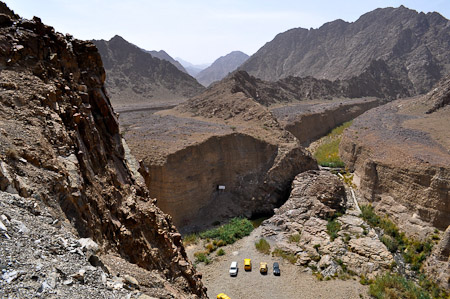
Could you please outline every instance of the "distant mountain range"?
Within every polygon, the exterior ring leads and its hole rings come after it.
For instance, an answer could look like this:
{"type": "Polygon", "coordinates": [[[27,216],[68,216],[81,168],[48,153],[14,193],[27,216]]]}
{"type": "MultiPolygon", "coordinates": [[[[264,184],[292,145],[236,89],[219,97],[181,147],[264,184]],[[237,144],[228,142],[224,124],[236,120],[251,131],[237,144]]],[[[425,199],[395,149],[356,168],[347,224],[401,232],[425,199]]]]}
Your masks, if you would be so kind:
{"type": "Polygon", "coordinates": [[[159,59],[168,61],[174,65],[181,71],[187,73],[188,73],[181,63],[174,59],[167,53],[163,50],[158,51],[152,50],[143,50],[145,51],[148,53],[149,53],[154,57],[159,58],[159,59]]]}
{"type": "Polygon", "coordinates": [[[259,50],[239,68],[252,75],[265,80],[275,81],[290,76],[303,77],[310,76],[320,79],[334,80],[339,79],[350,79],[365,73],[375,78],[387,79],[391,78],[408,90],[410,95],[427,92],[443,75],[450,73],[450,24],[448,20],[436,12],[424,14],[401,6],[397,8],[387,8],[377,9],[363,15],[355,22],[349,23],[342,20],[338,20],[325,24],[318,29],[306,29],[300,28],[292,29],[278,35],[259,50]],[[384,73],[381,77],[380,70],[384,73]]]}
{"type": "Polygon", "coordinates": [[[115,107],[134,104],[154,104],[179,103],[190,97],[199,93],[204,90],[204,87],[198,83],[195,79],[186,73],[180,70],[172,63],[164,59],[153,57],[153,55],[165,56],[163,51],[158,52],[146,51],[128,42],[121,37],[116,35],[110,41],[100,40],[93,40],[101,55],[106,73],[106,87],[111,99],[112,103],[115,107]]]}
{"type": "Polygon", "coordinates": [[[177,56],[176,60],[179,61],[189,74],[194,77],[203,70],[211,65],[210,63],[200,64],[193,64],[178,57],[177,56]]]}
{"type": "Polygon", "coordinates": [[[249,57],[248,55],[240,51],[234,51],[219,58],[215,61],[207,68],[198,73],[195,77],[199,82],[205,86],[209,86],[213,82],[219,81],[238,68],[241,64],[245,62],[249,57]]]}

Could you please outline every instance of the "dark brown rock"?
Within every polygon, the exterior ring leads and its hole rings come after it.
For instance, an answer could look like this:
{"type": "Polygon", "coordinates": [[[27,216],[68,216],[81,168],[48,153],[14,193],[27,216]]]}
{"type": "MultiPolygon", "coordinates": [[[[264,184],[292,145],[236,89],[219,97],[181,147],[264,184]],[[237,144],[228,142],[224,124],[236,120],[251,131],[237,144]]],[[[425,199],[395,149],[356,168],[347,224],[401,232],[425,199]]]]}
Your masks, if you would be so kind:
{"type": "Polygon", "coordinates": [[[76,230],[80,237],[90,237],[101,245],[102,249],[119,254],[125,259],[145,269],[159,272],[171,286],[175,298],[192,297],[205,297],[206,293],[191,264],[187,262],[187,257],[170,217],[160,211],[152,202],[145,187],[138,184],[127,166],[117,120],[104,89],[105,74],[100,55],[92,43],[78,40],[68,35],[64,36],[34,18],[33,20],[14,19],[15,23],[8,27],[0,27],[0,65],[2,70],[0,74],[0,115],[2,131],[0,143],[1,189],[7,192],[16,192],[44,203],[61,219],[66,219],[76,230]],[[182,267],[172,259],[184,260],[188,264],[182,267]]]}

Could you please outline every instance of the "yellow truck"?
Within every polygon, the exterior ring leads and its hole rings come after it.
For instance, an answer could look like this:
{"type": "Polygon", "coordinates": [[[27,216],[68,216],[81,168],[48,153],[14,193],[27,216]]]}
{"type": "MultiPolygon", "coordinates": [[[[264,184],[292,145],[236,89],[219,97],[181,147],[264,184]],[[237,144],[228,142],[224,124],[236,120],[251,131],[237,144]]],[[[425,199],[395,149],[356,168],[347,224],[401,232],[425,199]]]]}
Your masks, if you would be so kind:
{"type": "Polygon", "coordinates": [[[221,293],[217,295],[217,299],[232,299],[230,297],[223,293],[221,293]]]}

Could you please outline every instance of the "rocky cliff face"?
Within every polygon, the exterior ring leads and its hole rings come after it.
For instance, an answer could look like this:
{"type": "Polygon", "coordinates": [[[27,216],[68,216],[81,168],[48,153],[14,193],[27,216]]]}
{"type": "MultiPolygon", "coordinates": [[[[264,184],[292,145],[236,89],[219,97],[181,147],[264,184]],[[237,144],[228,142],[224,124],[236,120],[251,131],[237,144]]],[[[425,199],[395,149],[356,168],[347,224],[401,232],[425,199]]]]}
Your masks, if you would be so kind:
{"type": "Polygon", "coordinates": [[[446,229],[450,223],[449,219],[450,161],[450,136],[447,129],[450,125],[449,106],[445,104],[449,96],[450,87],[450,81],[448,77],[430,93],[421,97],[399,100],[374,109],[357,118],[350,129],[345,133],[340,147],[340,153],[347,166],[354,169],[359,178],[359,186],[364,195],[368,200],[382,203],[386,201],[388,197],[392,197],[394,201],[407,207],[412,214],[440,229],[446,229]]]}
{"type": "Polygon", "coordinates": [[[272,109],[274,115],[283,126],[287,130],[293,134],[301,143],[306,145],[330,132],[334,128],[345,122],[349,121],[360,115],[366,111],[385,103],[386,100],[375,98],[365,98],[365,99],[326,101],[313,105],[309,104],[300,104],[293,106],[289,106],[272,109]]]}
{"type": "Polygon", "coordinates": [[[146,116],[129,127],[126,132],[125,137],[135,155],[141,160],[141,170],[152,196],[158,196],[158,206],[173,216],[176,224],[184,230],[195,230],[217,221],[240,215],[250,216],[262,213],[270,213],[287,198],[291,181],[296,174],[305,170],[317,168],[317,164],[292,135],[283,129],[267,108],[243,92],[237,91],[235,78],[229,78],[172,110],[146,116]],[[225,190],[218,190],[219,185],[225,186],[225,190]]]}
{"type": "Polygon", "coordinates": [[[300,28],[292,29],[277,36],[263,47],[248,60],[240,68],[261,79],[273,81],[290,76],[304,77],[311,76],[320,79],[350,79],[368,72],[387,81],[392,81],[392,86],[400,86],[408,91],[410,95],[425,93],[443,76],[449,72],[449,58],[447,54],[450,48],[450,30],[449,21],[436,12],[425,14],[402,7],[377,9],[362,16],[353,24],[340,20],[327,23],[318,29],[309,30],[300,28]]]}
{"type": "Polygon", "coordinates": [[[203,91],[203,87],[191,76],[177,69],[172,63],[155,57],[134,45],[128,42],[119,36],[115,36],[111,40],[107,41],[103,40],[93,41],[99,51],[103,61],[107,76],[105,84],[110,94],[112,103],[115,107],[120,108],[124,106],[138,105],[163,105],[169,103],[178,103],[186,99],[203,91]]]}
{"type": "Polygon", "coordinates": [[[219,58],[215,61],[210,66],[198,73],[195,77],[202,85],[207,86],[214,82],[219,81],[225,77],[231,72],[235,71],[240,65],[246,61],[249,57],[248,55],[240,51],[234,51],[219,58]]]}
{"type": "Polygon", "coordinates": [[[180,237],[169,216],[161,212],[147,194],[147,190],[136,183],[124,160],[124,153],[117,120],[104,89],[105,74],[100,56],[94,44],[74,39],[68,35],[64,36],[45,25],[37,18],[30,20],[20,19],[1,2],[0,9],[0,99],[0,190],[9,193],[18,193],[21,197],[46,205],[60,222],[70,222],[80,237],[89,237],[101,244],[103,251],[117,252],[123,258],[148,270],[155,270],[166,284],[159,285],[175,297],[205,297],[205,291],[194,269],[187,260],[180,237]]]}

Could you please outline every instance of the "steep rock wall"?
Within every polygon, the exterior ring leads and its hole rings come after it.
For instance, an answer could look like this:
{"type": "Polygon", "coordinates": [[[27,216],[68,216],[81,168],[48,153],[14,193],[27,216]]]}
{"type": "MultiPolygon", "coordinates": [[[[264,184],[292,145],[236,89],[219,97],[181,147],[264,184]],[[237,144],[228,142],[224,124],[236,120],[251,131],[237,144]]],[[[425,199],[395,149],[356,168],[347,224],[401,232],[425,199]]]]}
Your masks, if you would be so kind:
{"type": "Polygon", "coordinates": [[[243,215],[250,216],[256,213],[269,213],[278,204],[295,174],[305,169],[314,168],[316,163],[299,148],[288,150],[280,160],[278,156],[280,150],[278,146],[245,134],[235,133],[222,136],[213,136],[198,144],[192,145],[168,155],[165,162],[161,165],[148,165],[143,172],[151,196],[158,199],[158,206],[164,211],[172,216],[176,225],[180,227],[185,227],[203,223],[207,225],[224,216],[237,215],[243,215]],[[218,190],[219,185],[225,186],[225,190],[218,190]]]}
{"type": "Polygon", "coordinates": [[[448,80],[425,96],[396,101],[369,111],[356,119],[351,127],[344,134],[340,147],[340,154],[347,167],[354,170],[359,180],[359,188],[365,198],[371,201],[379,201],[385,196],[390,196],[398,203],[407,207],[412,214],[414,213],[437,228],[445,230],[450,223],[450,149],[448,127],[450,126],[449,107],[443,107],[432,113],[425,113],[440,99],[448,96],[450,81],[448,80]],[[440,94],[439,99],[435,99],[436,94],[440,94]]]}
{"type": "Polygon", "coordinates": [[[368,110],[378,106],[386,102],[384,99],[375,99],[353,100],[339,103],[319,104],[315,106],[307,105],[305,109],[300,105],[297,107],[285,107],[273,110],[274,113],[286,130],[290,132],[299,140],[301,144],[307,144],[325,135],[333,129],[343,123],[351,120],[368,110]]]}
{"type": "Polygon", "coordinates": [[[90,237],[102,244],[103,248],[120,254],[123,258],[149,270],[155,270],[172,284],[172,292],[176,298],[205,297],[206,293],[195,270],[188,261],[179,235],[170,218],[158,209],[148,195],[146,189],[136,183],[124,161],[124,153],[117,120],[104,89],[105,74],[98,51],[92,43],[74,39],[68,35],[64,36],[41,23],[40,19],[26,20],[14,15],[4,4],[0,4],[0,189],[42,202],[49,206],[62,222],[70,222],[81,237],[90,237]]]}

